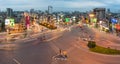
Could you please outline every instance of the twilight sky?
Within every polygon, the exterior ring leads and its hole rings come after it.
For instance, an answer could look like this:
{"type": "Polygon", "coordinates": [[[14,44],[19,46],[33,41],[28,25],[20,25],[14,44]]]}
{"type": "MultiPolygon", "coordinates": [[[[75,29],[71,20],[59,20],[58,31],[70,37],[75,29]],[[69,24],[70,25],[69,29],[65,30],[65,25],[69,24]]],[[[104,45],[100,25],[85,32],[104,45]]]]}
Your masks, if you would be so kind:
{"type": "Polygon", "coordinates": [[[47,10],[48,5],[49,5],[53,6],[53,10],[56,11],[72,11],[76,10],[81,11],[88,11],[92,9],[97,7],[101,7],[110,8],[112,10],[120,10],[120,0],[0,0],[0,9],[2,10],[6,10],[6,8],[13,8],[13,10],[28,10],[32,8],[39,10],[39,9],[45,11],[43,10],[47,10]]]}

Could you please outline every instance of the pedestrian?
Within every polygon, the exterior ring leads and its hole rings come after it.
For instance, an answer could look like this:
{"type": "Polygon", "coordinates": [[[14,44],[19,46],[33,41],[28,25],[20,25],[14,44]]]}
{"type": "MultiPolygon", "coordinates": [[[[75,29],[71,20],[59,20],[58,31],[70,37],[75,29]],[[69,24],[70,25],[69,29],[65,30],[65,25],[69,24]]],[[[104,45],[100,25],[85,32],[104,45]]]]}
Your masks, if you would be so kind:
{"type": "Polygon", "coordinates": [[[62,50],[60,48],[59,50],[60,56],[62,54],[62,50]]]}

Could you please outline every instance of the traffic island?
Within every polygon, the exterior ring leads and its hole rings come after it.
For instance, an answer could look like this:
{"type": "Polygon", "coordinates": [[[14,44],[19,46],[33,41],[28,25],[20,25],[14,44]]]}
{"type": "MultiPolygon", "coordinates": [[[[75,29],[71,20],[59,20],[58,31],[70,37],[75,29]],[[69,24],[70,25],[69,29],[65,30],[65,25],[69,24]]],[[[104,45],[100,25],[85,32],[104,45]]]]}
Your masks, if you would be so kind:
{"type": "Polygon", "coordinates": [[[103,54],[114,55],[120,55],[120,50],[114,49],[112,49],[109,47],[106,48],[101,46],[96,45],[96,43],[92,41],[88,41],[88,46],[90,51],[103,54]]]}

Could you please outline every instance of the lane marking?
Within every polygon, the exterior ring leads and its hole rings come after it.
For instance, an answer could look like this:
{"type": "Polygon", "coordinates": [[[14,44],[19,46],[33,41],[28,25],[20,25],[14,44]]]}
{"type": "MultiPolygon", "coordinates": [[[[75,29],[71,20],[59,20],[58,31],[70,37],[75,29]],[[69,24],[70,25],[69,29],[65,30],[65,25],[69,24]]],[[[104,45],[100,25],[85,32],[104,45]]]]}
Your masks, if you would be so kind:
{"type": "Polygon", "coordinates": [[[63,31],[60,32],[56,34],[55,36],[49,39],[43,41],[49,42],[49,41],[52,41],[52,42],[49,43],[51,47],[57,53],[59,52],[59,47],[58,47],[53,43],[57,41],[54,41],[56,39],[60,37],[63,35],[61,34],[63,31]],[[53,40],[53,41],[52,40],[53,40]]]}
{"type": "Polygon", "coordinates": [[[12,60],[18,64],[22,64],[20,62],[15,59],[12,60]]]}
{"type": "MultiPolygon", "coordinates": [[[[23,42],[27,42],[32,41],[37,39],[33,38],[35,36],[36,38],[36,35],[42,35],[48,33],[51,33],[51,31],[46,31],[48,32],[44,32],[42,33],[36,34],[33,36],[31,37],[34,39],[28,39],[23,42]]],[[[59,37],[60,36],[56,37],[46,40],[44,41],[50,41],[59,37]]],[[[55,32],[57,31],[52,31],[52,33],[55,32]]],[[[65,30],[61,31],[60,33],[64,31],[65,30]]],[[[58,34],[59,34],[59,33],[58,32],[58,34]]],[[[47,34],[47,35],[48,35],[49,34],[47,34]]]]}
{"type": "Polygon", "coordinates": [[[61,35],[54,37],[48,40],[46,40],[48,42],[48,41],[52,41],[52,42],[49,43],[51,47],[57,53],[59,52],[59,47],[58,47],[54,44],[56,41],[54,41],[54,39],[56,39],[63,35],[61,35]],[[53,41],[52,41],[53,40],[53,41]]]}
{"type": "Polygon", "coordinates": [[[54,40],[60,37],[61,36],[63,35],[59,35],[57,36],[46,40],[44,40],[48,42],[49,41],[54,40]]]}

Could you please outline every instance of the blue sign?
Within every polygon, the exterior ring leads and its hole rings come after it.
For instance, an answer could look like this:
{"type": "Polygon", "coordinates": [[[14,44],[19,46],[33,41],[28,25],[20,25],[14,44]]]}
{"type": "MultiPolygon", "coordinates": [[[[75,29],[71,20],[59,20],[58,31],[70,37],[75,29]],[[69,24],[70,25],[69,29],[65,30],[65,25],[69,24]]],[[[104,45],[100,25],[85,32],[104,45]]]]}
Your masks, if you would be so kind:
{"type": "Polygon", "coordinates": [[[111,20],[112,24],[113,23],[115,24],[119,21],[113,18],[111,20]]]}

